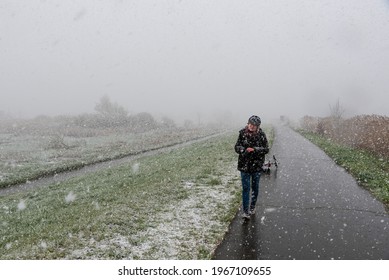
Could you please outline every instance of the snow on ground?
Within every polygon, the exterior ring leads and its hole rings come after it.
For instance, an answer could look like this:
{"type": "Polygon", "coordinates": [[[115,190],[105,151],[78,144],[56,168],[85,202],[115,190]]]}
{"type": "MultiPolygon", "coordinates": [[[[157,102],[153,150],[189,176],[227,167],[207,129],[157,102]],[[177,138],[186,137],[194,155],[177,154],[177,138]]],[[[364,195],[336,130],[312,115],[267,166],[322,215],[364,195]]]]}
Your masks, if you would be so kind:
{"type": "Polygon", "coordinates": [[[143,237],[145,241],[138,246],[132,248],[132,252],[129,256],[130,259],[147,259],[151,257],[154,259],[178,259],[183,253],[187,258],[196,259],[198,251],[194,249],[200,247],[212,249],[213,244],[207,244],[204,240],[204,236],[211,231],[224,231],[225,225],[218,221],[216,216],[221,210],[216,211],[215,207],[220,207],[221,201],[228,202],[232,197],[231,192],[227,191],[223,185],[214,186],[192,185],[194,190],[188,198],[180,202],[176,205],[172,205],[164,212],[155,217],[155,221],[162,221],[155,227],[150,227],[144,232],[140,233],[143,237]],[[183,248],[188,248],[188,250],[183,250],[183,248]]]}
{"type": "Polygon", "coordinates": [[[112,237],[98,241],[93,239],[83,241],[88,247],[75,250],[65,258],[70,259],[86,259],[88,258],[95,259],[109,250],[115,253],[115,258],[128,259],[199,259],[199,249],[203,249],[207,251],[211,251],[215,248],[217,241],[212,235],[216,236],[220,239],[228,228],[228,222],[221,222],[221,216],[225,214],[231,202],[234,198],[234,192],[229,183],[236,177],[235,165],[233,165],[226,175],[222,177],[222,184],[213,186],[198,184],[194,182],[184,182],[178,187],[190,189],[190,195],[176,204],[169,205],[165,210],[152,217],[148,227],[143,231],[131,236],[116,234],[112,237]]]}

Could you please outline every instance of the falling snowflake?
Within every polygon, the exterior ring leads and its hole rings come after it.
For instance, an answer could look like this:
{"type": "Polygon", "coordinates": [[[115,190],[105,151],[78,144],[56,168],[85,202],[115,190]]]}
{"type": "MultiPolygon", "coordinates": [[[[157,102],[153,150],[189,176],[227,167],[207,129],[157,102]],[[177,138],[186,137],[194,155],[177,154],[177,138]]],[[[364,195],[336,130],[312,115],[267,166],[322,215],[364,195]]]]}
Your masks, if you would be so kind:
{"type": "Polygon", "coordinates": [[[136,163],[132,165],[132,170],[134,174],[135,174],[139,173],[139,163],[136,163]]]}
{"type": "Polygon", "coordinates": [[[21,201],[17,204],[19,205],[17,206],[19,211],[25,210],[26,209],[26,205],[24,200],[19,200],[21,201]]]}
{"type": "Polygon", "coordinates": [[[44,241],[42,241],[40,245],[41,248],[46,249],[47,247],[47,243],[44,241]]]}
{"type": "Polygon", "coordinates": [[[97,211],[98,209],[99,211],[100,207],[99,203],[94,201],[94,202],[91,203],[94,205],[94,206],[97,211]]]}
{"type": "Polygon", "coordinates": [[[76,199],[76,195],[71,191],[65,198],[65,200],[67,203],[71,203],[72,202],[76,199]]]}

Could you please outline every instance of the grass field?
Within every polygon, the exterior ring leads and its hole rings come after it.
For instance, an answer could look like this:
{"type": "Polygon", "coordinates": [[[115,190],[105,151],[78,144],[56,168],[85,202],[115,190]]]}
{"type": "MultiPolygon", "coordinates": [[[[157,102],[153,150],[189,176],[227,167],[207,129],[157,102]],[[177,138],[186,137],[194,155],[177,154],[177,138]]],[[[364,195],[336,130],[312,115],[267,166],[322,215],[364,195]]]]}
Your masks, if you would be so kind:
{"type": "Polygon", "coordinates": [[[43,129],[38,134],[35,130],[22,133],[0,133],[0,187],[4,187],[36,179],[48,175],[52,175],[60,172],[79,168],[91,164],[118,158],[128,155],[139,153],[143,151],[149,150],[184,142],[195,138],[199,138],[220,131],[214,131],[204,128],[192,129],[158,129],[142,133],[132,133],[119,130],[107,132],[103,129],[98,130],[93,136],[84,136],[79,132],[79,137],[73,137],[61,135],[59,129],[53,134],[43,129]]]}
{"type": "Polygon", "coordinates": [[[166,153],[142,158],[132,162],[47,187],[0,198],[0,259],[209,259],[226,231],[230,221],[240,205],[240,184],[236,166],[236,154],[232,151],[238,134],[233,133],[166,153]]]}

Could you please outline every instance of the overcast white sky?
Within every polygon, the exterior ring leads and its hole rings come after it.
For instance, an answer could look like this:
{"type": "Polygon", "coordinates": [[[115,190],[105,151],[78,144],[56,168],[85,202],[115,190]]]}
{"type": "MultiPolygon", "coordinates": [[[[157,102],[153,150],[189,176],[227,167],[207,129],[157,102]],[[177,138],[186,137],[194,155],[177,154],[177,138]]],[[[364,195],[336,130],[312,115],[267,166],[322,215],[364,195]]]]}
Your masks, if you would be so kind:
{"type": "Polygon", "coordinates": [[[133,113],[145,111],[158,115],[190,117],[194,115],[223,111],[247,117],[256,113],[264,118],[286,115],[296,118],[306,115],[324,116],[329,114],[329,106],[338,100],[349,115],[360,114],[374,114],[389,115],[389,1],[378,0],[161,0],[0,0],[0,111],[17,116],[76,114],[94,111],[94,106],[104,94],[133,113]]]}

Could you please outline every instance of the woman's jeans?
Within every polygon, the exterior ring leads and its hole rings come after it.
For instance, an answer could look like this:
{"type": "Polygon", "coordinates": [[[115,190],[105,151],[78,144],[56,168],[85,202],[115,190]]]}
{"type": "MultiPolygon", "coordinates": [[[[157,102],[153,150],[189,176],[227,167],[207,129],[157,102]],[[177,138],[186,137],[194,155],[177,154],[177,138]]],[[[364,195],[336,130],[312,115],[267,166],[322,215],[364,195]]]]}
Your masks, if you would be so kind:
{"type": "Polygon", "coordinates": [[[261,174],[260,172],[250,173],[241,172],[242,188],[243,210],[245,213],[249,213],[249,208],[251,210],[255,209],[255,207],[259,191],[259,182],[261,174]],[[251,201],[250,203],[250,199],[251,197],[251,201]]]}

